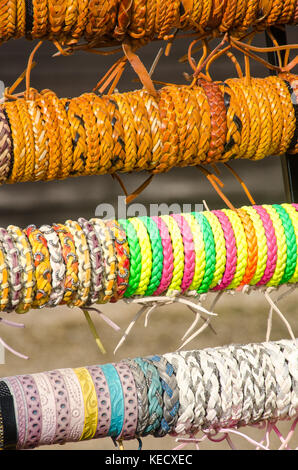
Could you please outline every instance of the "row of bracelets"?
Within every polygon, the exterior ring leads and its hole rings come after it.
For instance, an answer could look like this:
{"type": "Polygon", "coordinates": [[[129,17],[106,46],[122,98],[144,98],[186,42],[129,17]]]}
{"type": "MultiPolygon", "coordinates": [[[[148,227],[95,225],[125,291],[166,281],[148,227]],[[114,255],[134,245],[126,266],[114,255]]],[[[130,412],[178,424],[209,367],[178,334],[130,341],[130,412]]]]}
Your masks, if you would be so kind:
{"type": "Polygon", "coordinates": [[[243,34],[256,25],[260,29],[279,24],[296,24],[298,20],[298,5],[297,0],[268,0],[173,0],[166,2],[159,0],[63,0],[9,0],[0,2],[0,41],[6,41],[12,38],[25,37],[29,39],[44,38],[60,41],[64,44],[75,44],[79,39],[84,38],[90,43],[115,41],[120,42],[128,38],[135,42],[144,42],[154,39],[166,39],[173,33],[173,29],[185,30],[204,31],[220,34],[230,31],[239,35],[243,34]]]}
{"type": "Polygon", "coordinates": [[[197,296],[204,293],[235,289],[244,286],[277,286],[298,281],[298,204],[293,204],[247,206],[234,210],[228,209],[147,217],[138,217],[122,220],[80,219],[76,222],[68,220],[65,224],[45,225],[39,228],[30,226],[23,230],[15,226],[0,229],[0,307],[2,311],[24,313],[31,308],[52,307],[65,304],[71,307],[83,307],[98,303],[115,302],[121,298],[144,297],[163,295],[172,296],[182,295],[197,296]]]}
{"type": "Polygon", "coordinates": [[[127,440],[150,435],[157,437],[193,434],[201,430],[215,434],[222,428],[232,428],[264,422],[290,419],[296,416],[298,400],[297,375],[298,349],[295,341],[283,340],[282,341],[243,345],[234,345],[195,351],[170,353],[141,358],[123,360],[119,363],[53,370],[48,372],[30,374],[1,378],[0,386],[0,449],[25,449],[52,444],[81,441],[96,438],[111,437],[115,440],[127,440]]]}
{"type": "Polygon", "coordinates": [[[145,89],[121,94],[115,93],[109,96],[99,96],[93,93],[87,93],[72,99],[59,99],[50,89],[39,92],[31,88],[31,99],[19,98],[3,103],[0,108],[0,182],[12,183],[27,181],[62,179],[73,176],[147,170],[153,173],[160,173],[175,167],[190,166],[227,161],[236,158],[259,160],[267,156],[298,152],[297,135],[298,96],[297,75],[284,74],[260,79],[252,78],[249,84],[245,79],[229,79],[224,82],[210,82],[201,79],[195,87],[171,85],[161,88],[156,100],[145,89]]]}

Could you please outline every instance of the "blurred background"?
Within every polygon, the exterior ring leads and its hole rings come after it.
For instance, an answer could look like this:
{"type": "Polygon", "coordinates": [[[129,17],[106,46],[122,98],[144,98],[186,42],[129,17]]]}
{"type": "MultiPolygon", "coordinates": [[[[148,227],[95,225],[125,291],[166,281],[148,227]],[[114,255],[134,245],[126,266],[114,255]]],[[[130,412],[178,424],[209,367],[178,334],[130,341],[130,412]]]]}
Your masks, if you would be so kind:
{"type": "MultiPolygon", "coordinates": [[[[124,331],[138,310],[137,305],[127,305],[122,302],[104,306],[100,309],[123,328],[117,333],[106,325],[96,313],[91,314],[107,352],[106,356],[100,353],[91,334],[82,312],[78,309],[59,308],[53,309],[34,310],[23,316],[10,314],[8,319],[24,322],[26,329],[15,329],[1,325],[0,336],[9,344],[30,357],[27,361],[17,358],[7,351],[5,365],[0,366],[1,376],[38,372],[59,368],[80,366],[117,361],[126,358],[173,351],[179,347],[181,338],[193,320],[193,314],[185,307],[173,305],[156,309],[146,329],[142,317],[132,331],[124,344],[114,356],[113,351],[124,331]]],[[[108,175],[73,178],[63,181],[32,183],[23,183],[0,186],[0,224],[5,227],[10,224],[18,225],[23,228],[30,224],[55,223],[80,217],[93,218],[97,206],[102,203],[117,205],[117,197],[122,193],[118,183],[108,175]]],[[[51,88],[61,97],[73,97],[91,90],[120,55],[101,56],[79,51],[68,57],[51,57],[57,51],[51,43],[44,43],[36,55],[37,67],[32,71],[31,86],[38,89],[51,88]]],[[[188,345],[186,349],[213,347],[233,343],[261,342],[265,340],[267,316],[269,308],[268,303],[260,292],[248,294],[223,295],[216,308],[218,315],[212,322],[215,333],[210,328],[188,345]]],[[[224,204],[204,176],[194,168],[184,168],[157,175],[147,189],[135,201],[142,204],[159,203],[199,204],[205,199],[210,209],[223,208],[224,204]]],[[[281,162],[281,158],[273,156],[259,162],[243,161],[233,161],[232,166],[244,180],[257,204],[286,202],[281,162]]],[[[1,66],[0,79],[9,87],[24,70],[35,43],[18,39],[2,45],[0,50],[1,66]]],[[[186,38],[175,41],[170,56],[161,58],[153,78],[161,81],[175,83],[186,83],[184,73],[192,73],[188,63],[177,62],[185,54],[191,40],[186,38]]],[[[236,207],[249,203],[240,185],[222,165],[221,178],[225,184],[224,192],[236,207]]],[[[298,331],[297,310],[298,293],[294,292],[279,303],[296,336],[298,331]]],[[[59,446],[45,447],[39,449],[114,449],[111,439],[103,439],[59,446]]],[[[222,80],[235,76],[235,70],[229,59],[221,58],[212,65],[212,78],[222,80]]],[[[132,68],[128,65],[118,86],[120,92],[140,88],[132,68]]],[[[150,67],[158,51],[165,43],[156,42],[141,49],[139,54],[146,67],[150,67]]],[[[172,449],[176,441],[172,438],[158,439],[147,437],[143,442],[144,449],[172,449]]],[[[136,189],[147,177],[145,173],[123,175],[123,179],[129,191],[136,189]]],[[[288,338],[289,334],[279,318],[274,316],[271,340],[288,338]]],[[[251,75],[261,77],[268,75],[268,71],[258,63],[251,61],[251,75]]],[[[206,442],[201,447],[211,449],[227,449],[226,443],[214,444],[206,442]]],[[[295,28],[288,28],[288,43],[298,42],[295,28]]],[[[251,445],[241,439],[237,439],[239,449],[250,449],[251,445]]],[[[211,293],[203,304],[207,307],[211,305],[213,298],[211,293]]],[[[126,448],[137,449],[137,441],[125,444],[126,448]]],[[[261,34],[256,44],[264,46],[264,38],[261,34]]],[[[259,432],[252,428],[250,435],[257,437],[259,432]]],[[[244,61],[240,53],[236,55],[242,65],[244,61]]],[[[298,445],[297,433],[292,444],[298,445]]]]}

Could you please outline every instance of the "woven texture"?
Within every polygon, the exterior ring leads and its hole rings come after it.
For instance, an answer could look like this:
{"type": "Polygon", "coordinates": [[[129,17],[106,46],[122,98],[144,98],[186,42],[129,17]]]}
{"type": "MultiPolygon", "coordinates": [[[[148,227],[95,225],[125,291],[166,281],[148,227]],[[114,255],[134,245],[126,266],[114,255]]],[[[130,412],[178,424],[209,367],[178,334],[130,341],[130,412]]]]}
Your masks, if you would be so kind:
{"type": "Polygon", "coordinates": [[[236,210],[228,209],[148,217],[133,217],[128,220],[112,221],[92,218],[89,222],[81,217],[78,222],[69,220],[64,224],[43,225],[40,229],[32,225],[23,230],[15,226],[0,229],[0,254],[2,262],[0,273],[1,286],[0,293],[0,311],[24,313],[30,309],[64,305],[82,307],[116,301],[122,298],[153,298],[159,295],[175,297],[182,295],[197,297],[208,292],[232,290],[248,286],[255,288],[297,284],[298,275],[298,210],[296,204],[246,206],[236,210]]]}
{"type": "Polygon", "coordinates": [[[28,100],[21,98],[3,103],[0,108],[0,177],[2,182],[10,183],[41,180],[46,181],[84,175],[125,173],[144,170],[154,174],[167,171],[172,168],[227,161],[236,158],[259,160],[271,155],[282,155],[288,150],[293,154],[298,149],[297,132],[296,75],[285,74],[261,79],[252,78],[249,85],[244,79],[229,79],[224,83],[208,82],[201,79],[193,86],[168,85],[158,91],[155,99],[145,89],[127,93],[104,96],[88,93],[72,99],[60,99],[51,91],[45,90],[40,93],[32,89],[28,100]]]}
{"type": "MultiPolygon", "coordinates": [[[[17,441],[14,447],[25,449],[57,442],[62,443],[114,435],[114,429],[121,429],[121,438],[126,440],[151,434],[158,438],[167,435],[193,435],[199,431],[213,434],[222,428],[231,429],[261,423],[296,418],[298,411],[298,341],[283,340],[257,344],[233,345],[202,350],[178,352],[157,356],[121,361],[120,363],[60,370],[29,375],[3,378],[2,382],[10,385],[10,393],[14,399],[17,441]],[[23,429],[22,416],[32,416],[31,427],[37,423],[35,435],[29,432],[24,436],[19,430],[23,429]],[[34,395],[35,399],[34,410],[28,399],[34,395]],[[76,416],[76,433],[73,432],[73,420],[76,416]],[[31,413],[38,410],[38,419],[31,413]],[[11,385],[18,382],[18,388],[11,385]],[[118,385],[120,393],[116,393],[118,385]]],[[[5,419],[2,425],[5,437],[5,419]]]]}
{"type": "Polygon", "coordinates": [[[0,41],[6,41],[11,38],[26,37],[30,39],[45,38],[52,40],[58,40],[63,44],[73,45],[83,38],[90,44],[95,45],[123,41],[128,38],[136,43],[144,43],[154,39],[167,39],[172,33],[174,27],[181,30],[207,31],[214,30],[218,35],[228,31],[242,34],[252,27],[256,26],[260,29],[277,24],[286,24],[297,23],[297,0],[290,0],[286,2],[275,0],[268,2],[261,0],[252,0],[245,2],[238,0],[232,0],[221,2],[214,0],[194,0],[190,2],[186,0],[173,0],[167,5],[159,0],[147,1],[140,1],[114,0],[110,2],[103,0],[78,0],[74,2],[45,0],[35,0],[27,1],[11,0],[1,4],[0,27],[1,34],[0,41]]]}

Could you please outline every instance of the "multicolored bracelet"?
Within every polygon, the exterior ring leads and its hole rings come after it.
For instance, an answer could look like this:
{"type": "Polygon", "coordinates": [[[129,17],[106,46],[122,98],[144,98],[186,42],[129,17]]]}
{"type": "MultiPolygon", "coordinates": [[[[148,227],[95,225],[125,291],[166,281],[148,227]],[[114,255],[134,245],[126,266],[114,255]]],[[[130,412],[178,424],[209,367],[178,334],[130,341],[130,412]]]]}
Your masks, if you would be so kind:
{"type": "Polygon", "coordinates": [[[114,221],[97,219],[73,221],[41,227],[30,226],[23,230],[13,226],[0,230],[0,274],[1,278],[0,305],[3,312],[15,311],[24,314],[31,308],[53,307],[61,304],[86,308],[97,303],[115,302],[121,299],[184,295],[196,297],[207,292],[238,289],[247,286],[256,287],[276,287],[280,285],[296,283],[298,274],[298,212],[295,204],[247,206],[236,210],[228,209],[148,217],[134,217],[127,220],[114,221]]]}
{"type": "Polygon", "coordinates": [[[59,443],[74,442],[110,436],[115,442],[152,435],[156,437],[193,435],[201,431],[214,437],[216,433],[234,431],[241,426],[253,425],[273,421],[297,419],[297,367],[298,355],[297,340],[282,340],[257,344],[233,345],[194,351],[184,351],[125,360],[117,363],[51,371],[3,378],[0,383],[0,449],[24,449],[59,443]]]}
{"type": "Polygon", "coordinates": [[[220,5],[214,0],[210,0],[187,2],[172,1],[166,9],[164,4],[158,0],[147,2],[139,2],[135,0],[128,4],[119,0],[114,0],[108,6],[103,2],[88,2],[84,0],[79,0],[74,3],[64,1],[62,2],[29,0],[25,1],[10,0],[2,9],[0,20],[1,42],[14,38],[25,37],[29,39],[43,39],[56,40],[64,44],[74,45],[82,38],[92,45],[102,46],[121,42],[128,38],[137,45],[141,45],[153,39],[167,39],[173,35],[172,30],[176,28],[180,30],[193,30],[199,32],[213,30],[215,35],[219,35],[229,31],[237,35],[243,34],[253,27],[263,28],[281,24],[297,23],[297,0],[291,0],[284,4],[276,0],[269,2],[252,0],[244,4],[240,1],[233,0],[220,5]]]}
{"type": "Polygon", "coordinates": [[[143,170],[155,174],[165,172],[173,168],[228,161],[234,158],[261,159],[273,154],[280,155],[288,151],[295,154],[297,147],[297,110],[292,91],[297,81],[296,74],[281,74],[260,79],[251,77],[249,85],[244,79],[234,78],[220,84],[211,81],[206,84],[201,80],[193,86],[168,85],[158,90],[156,98],[144,89],[126,93],[114,93],[110,96],[100,96],[90,93],[72,99],[58,98],[53,92],[30,89],[30,100],[17,96],[12,100],[7,99],[0,106],[0,180],[10,184],[22,181],[46,181],[84,175],[124,173],[143,170]],[[181,114],[181,101],[185,109],[181,114]]]}

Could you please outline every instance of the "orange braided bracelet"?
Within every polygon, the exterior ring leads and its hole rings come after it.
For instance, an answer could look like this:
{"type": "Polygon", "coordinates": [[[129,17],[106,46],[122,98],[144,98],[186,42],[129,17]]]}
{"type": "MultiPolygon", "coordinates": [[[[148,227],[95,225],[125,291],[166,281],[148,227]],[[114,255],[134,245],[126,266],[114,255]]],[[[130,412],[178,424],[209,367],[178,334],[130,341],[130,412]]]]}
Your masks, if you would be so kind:
{"type": "Polygon", "coordinates": [[[273,0],[269,2],[265,0],[190,0],[165,2],[160,0],[77,0],[73,1],[67,0],[0,0],[0,41],[6,41],[12,38],[23,37],[30,39],[50,39],[72,47],[83,37],[91,48],[114,44],[129,39],[138,46],[155,39],[168,39],[172,37],[174,29],[183,30],[192,30],[201,33],[220,35],[226,32],[231,32],[236,36],[241,36],[252,28],[259,30],[275,25],[297,23],[297,0],[273,0]]]}
{"type": "Polygon", "coordinates": [[[3,169],[3,181],[10,182],[62,179],[71,176],[109,174],[146,170],[154,174],[167,171],[174,167],[191,166],[239,158],[258,160],[273,154],[279,155],[289,150],[293,153],[297,152],[297,107],[296,103],[297,83],[296,76],[291,73],[259,79],[230,79],[225,82],[211,82],[200,79],[198,85],[187,86],[169,85],[159,90],[155,99],[144,89],[132,92],[100,97],[93,93],[84,94],[77,98],[59,99],[51,90],[45,90],[40,93],[31,89],[30,99],[18,98],[0,104],[0,111],[7,124],[0,129],[5,142],[12,142],[11,146],[3,145],[0,149],[0,161],[5,162],[5,169],[9,163],[9,171],[3,169]]]}

